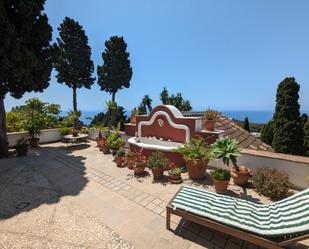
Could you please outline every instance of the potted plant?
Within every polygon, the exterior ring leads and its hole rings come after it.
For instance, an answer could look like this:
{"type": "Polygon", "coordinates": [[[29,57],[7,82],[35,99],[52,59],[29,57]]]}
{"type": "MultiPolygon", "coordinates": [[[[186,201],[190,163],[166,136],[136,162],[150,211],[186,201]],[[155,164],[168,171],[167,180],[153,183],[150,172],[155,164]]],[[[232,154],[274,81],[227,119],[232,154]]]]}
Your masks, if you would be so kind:
{"type": "Polygon", "coordinates": [[[39,138],[41,131],[42,128],[40,120],[32,120],[29,122],[27,122],[27,130],[29,134],[29,138],[28,140],[31,147],[38,147],[39,142],[40,138],[39,138]]]}
{"type": "Polygon", "coordinates": [[[212,148],[212,152],[215,156],[218,159],[222,158],[224,164],[228,166],[229,168],[230,161],[231,161],[233,165],[231,169],[231,175],[234,181],[234,183],[241,186],[247,184],[248,180],[251,175],[250,171],[247,167],[243,166],[238,167],[237,162],[237,158],[240,154],[239,142],[237,140],[226,137],[226,138],[219,140],[213,144],[212,148]]]}
{"type": "Polygon", "coordinates": [[[125,156],[126,154],[124,149],[122,148],[120,148],[117,152],[115,157],[114,160],[117,166],[118,167],[122,167],[124,166],[125,156]]]}
{"type": "Polygon", "coordinates": [[[136,108],[134,108],[131,112],[130,123],[132,124],[136,124],[136,117],[139,113],[138,109],[136,108]]]}
{"type": "Polygon", "coordinates": [[[231,176],[229,171],[225,169],[219,168],[211,172],[210,175],[214,183],[216,192],[219,193],[226,193],[229,183],[231,176]]]}
{"type": "Polygon", "coordinates": [[[166,158],[162,152],[158,151],[154,152],[153,152],[148,159],[147,165],[146,166],[150,169],[152,170],[153,178],[156,179],[157,179],[163,176],[164,170],[168,163],[168,159],[166,158]]]}
{"type": "Polygon", "coordinates": [[[208,146],[203,138],[199,137],[199,138],[192,139],[192,140],[176,150],[176,152],[178,152],[182,155],[186,162],[186,166],[188,171],[188,174],[191,179],[201,179],[205,177],[206,170],[208,163],[211,158],[211,152],[209,146],[208,146]]]}
{"type": "Polygon", "coordinates": [[[203,115],[204,123],[205,130],[213,131],[215,126],[215,124],[217,120],[220,113],[215,110],[209,109],[207,109],[203,115]]]}
{"type": "Polygon", "coordinates": [[[26,156],[28,151],[29,144],[28,143],[28,139],[25,137],[20,137],[22,138],[18,139],[16,144],[15,147],[17,154],[17,156],[26,156]]]}
{"type": "Polygon", "coordinates": [[[102,153],[105,154],[110,154],[110,147],[107,141],[108,140],[103,140],[102,142],[101,140],[100,147],[100,151],[104,152],[102,153]]]}
{"type": "Polygon", "coordinates": [[[98,126],[99,130],[98,137],[96,138],[97,146],[98,147],[100,147],[101,143],[103,143],[106,139],[107,138],[103,137],[102,130],[103,129],[105,128],[102,126],[98,126]]]}
{"type": "Polygon", "coordinates": [[[179,167],[175,167],[168,170],[170,171],[168,171],[169,177],[169,181],[172,183],[180,183],[182,182],[181,173],[181,169],[179,167]]]}
{"type": "Polygon", "coordinates": [[[123,147],[124,147],[125,143],[124,139],[122,139],[118,133],[111,133],[107,138],[106,140],[107,144],[112,151],[112,154],[115,155],[120,148],[123,147]]]}
{"type": "Polygon", "coordinates": [[[137,175],[142,175],[144,172],[146,165],[146,158],[142,153],[142,149],[140,150],[135,152],[135,157],[134,170],[134,174],[137,175]]]}
{"type": "Polygon", "coordinates": [[[135,168],[136,158],[136,153],[132,151],[129,151],[126,156],[126,163],[128,168],[132,170],[135,168]]]}
{"type": "Polygon", "coordinates": [[[72,128],[70,132],[71,133],[73,137],[77,137],[79,132],[77,129],[73,128],[72,128]]]}

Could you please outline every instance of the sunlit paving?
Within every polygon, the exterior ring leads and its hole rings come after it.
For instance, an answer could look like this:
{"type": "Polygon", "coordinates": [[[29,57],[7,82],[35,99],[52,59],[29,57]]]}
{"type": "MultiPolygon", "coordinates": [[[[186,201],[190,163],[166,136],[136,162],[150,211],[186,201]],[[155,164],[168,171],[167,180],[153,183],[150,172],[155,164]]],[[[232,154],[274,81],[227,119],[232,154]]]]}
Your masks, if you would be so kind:
{"type": "Polygon", "coordinates": [[[309,37],[306,25],[309,21],[307,1],[270,1],[266,2],[230,1],[99,1],[22,0],[18,1],[0,0],[0,248],[47,248],[160,249],[164,248],[191,249],[205,248],[214,249],[309,249],[309,118],[308,85],[309,37]]]}

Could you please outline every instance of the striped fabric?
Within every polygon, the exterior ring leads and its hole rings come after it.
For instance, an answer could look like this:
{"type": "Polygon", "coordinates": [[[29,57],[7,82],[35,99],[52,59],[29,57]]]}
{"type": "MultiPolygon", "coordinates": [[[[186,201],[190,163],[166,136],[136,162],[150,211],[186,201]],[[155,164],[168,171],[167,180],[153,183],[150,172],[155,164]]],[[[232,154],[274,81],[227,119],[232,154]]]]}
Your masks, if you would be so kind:
{"type": "Polygon", "coordinates": [[[309,232],[309,189],[305,190],[278,202],[267,205],[257,204],[248,201],[214,193],[190,187],[183,187],[171,202],[174,209],[179,209],[208,218],[232,227],[247,231],[264,236],[275,237],[282,237],[293,234],[309,232]]]}

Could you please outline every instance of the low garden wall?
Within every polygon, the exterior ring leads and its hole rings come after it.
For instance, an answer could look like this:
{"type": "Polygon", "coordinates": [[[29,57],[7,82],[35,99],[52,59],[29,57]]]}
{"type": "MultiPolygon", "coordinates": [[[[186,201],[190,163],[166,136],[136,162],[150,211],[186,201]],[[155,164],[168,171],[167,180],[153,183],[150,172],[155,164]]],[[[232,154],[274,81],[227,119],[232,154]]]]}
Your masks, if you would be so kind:
{"type": "MultiPolygon", "coordinates": [[[[284,171],[288,173],[291,183],[298,189],[304,189],[309,187],[309,158],[307,157],[289,155],[285,154],[262,151],[243,149],[241,155],[238,160],[238,165],[244,165],[250,168],[253,174],[259,168],[263,168],[268,167],[284,171]]],[[[213,167],[224,167],[221,160],[210,161],[209,165],[213,167]]]]}
{"type": "MultiPolygon", "coordinates": [[[[40,136],[40,143],[48,143],[53,142],[60,141],[62,137],[59,131],[59,129],[44,129],[46,130],[42,130],[40,136]]],[[[16,143],[19,138],[23,137],[28,136],[28,132],[13,132],[7,134],[8,137],[9,147],[13,147],[16,143]]]]}

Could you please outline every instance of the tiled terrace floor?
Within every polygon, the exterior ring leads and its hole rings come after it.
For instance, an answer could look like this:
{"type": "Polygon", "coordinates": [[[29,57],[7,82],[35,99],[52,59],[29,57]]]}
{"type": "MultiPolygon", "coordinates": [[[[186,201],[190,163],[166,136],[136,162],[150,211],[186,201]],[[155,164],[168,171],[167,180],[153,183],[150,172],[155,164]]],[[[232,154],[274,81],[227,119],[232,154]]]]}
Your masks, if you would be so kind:
{"type": "MultiPolygon", "coordinates": [[[[151,175],[147,173],[142,177],[135,177],[132,171],[125,168],[117,168],[113,162],[111,155],[104,155],[96,148],[94,142],[88,144],[76,146],[68,149],[61,143],[48,144],[31,151],[28,157],[4,159],[0,160],[0,248],[138,248],[219,248],[232,249],[259,248],[254,245],[246,243],[238,239],[202,227],[173,216],[172,223],[173,233],[165,229],[165,205],[182,185],[172,185],[167,181],[167,177],[158,182],[153,182],[151,175]]],[[[243,189],[232,184],[228,194],[258,202],[269,202],[269,200],[262,198],[251,189],[243,189]]],[[[193,182],[184,175],[184,183],[214,191],[209,178],[201,182],[193,182]]],[[[308,248],[308,242],[293,248],[308,248]]]]}

